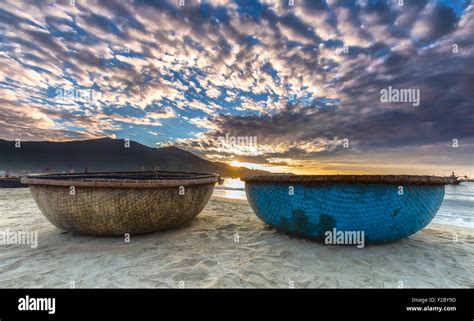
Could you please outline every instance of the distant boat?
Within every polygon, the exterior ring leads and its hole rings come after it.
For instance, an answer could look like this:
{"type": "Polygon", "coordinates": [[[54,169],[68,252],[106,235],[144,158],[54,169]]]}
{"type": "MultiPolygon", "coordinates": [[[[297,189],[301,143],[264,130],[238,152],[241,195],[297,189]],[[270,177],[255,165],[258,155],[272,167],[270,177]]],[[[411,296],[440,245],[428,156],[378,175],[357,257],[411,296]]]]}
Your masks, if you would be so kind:
{"type": "Polygon", "coordinates": [[[23,184],[20,177],[0,177],[0,188],[25,188],[29,186],[24,184],[23,184]]]}
{"type": "Polygon", "coordinates": [[[458,185],[464,180],[460,180],[458,176],[457,177],[453,171],[450,177],[452,179],[450,184],[454,185],[458,185]]]}

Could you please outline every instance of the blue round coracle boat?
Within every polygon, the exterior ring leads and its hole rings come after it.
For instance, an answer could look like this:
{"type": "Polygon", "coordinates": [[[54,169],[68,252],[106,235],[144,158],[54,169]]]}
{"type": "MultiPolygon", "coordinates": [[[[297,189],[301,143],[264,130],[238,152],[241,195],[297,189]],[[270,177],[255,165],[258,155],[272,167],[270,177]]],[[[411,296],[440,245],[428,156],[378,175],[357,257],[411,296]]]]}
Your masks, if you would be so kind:
{"type": "Polygon", "coordinates": [[[383,242],[396,240],[414,234],[430,223],[441,205],[445,193],[444,185],[452,183],[449,177],[393,175],[263,175],[244,177],[247,197],[252,208],[262,221],[284,232],[307,238],[323,239],[328,231],[355,232],[363,232],[365,242],[383,242]]]}

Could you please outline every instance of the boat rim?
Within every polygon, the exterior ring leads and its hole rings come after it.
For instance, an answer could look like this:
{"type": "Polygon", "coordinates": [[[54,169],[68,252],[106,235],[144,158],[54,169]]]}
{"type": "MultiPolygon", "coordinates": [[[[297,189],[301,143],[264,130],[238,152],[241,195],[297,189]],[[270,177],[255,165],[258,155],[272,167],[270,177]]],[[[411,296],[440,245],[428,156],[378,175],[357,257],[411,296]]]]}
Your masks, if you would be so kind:
{"type": "Polygon", "coordinates": [[[271,174],[267,175],[251,175],[242,177],[241,180],[247,183],[301,183],[314,184],[337,183],[354,183],[377,184],[406,184],[429,185],[444,185],[454,183],[453,179],[449,177],[433,176],[407,175],[306,175],[284,174],[271,174]]]}
{"type": "Polygon", "coordinates": [[[80,173],[32,175],[21,178],[21,182],[28,185],[53,186],[95,187],[104,188],[146,188],[167,187],[190,186],[195,185],[212,184],[220,181],[221,177],[217,174],[211,173],[181,172],[164,171],[137,171],[133,172],[102,172],[80,173]],[[138,179],[133,175],[137,176],[142,175],[151,177],[142,177],[138,179]]]}

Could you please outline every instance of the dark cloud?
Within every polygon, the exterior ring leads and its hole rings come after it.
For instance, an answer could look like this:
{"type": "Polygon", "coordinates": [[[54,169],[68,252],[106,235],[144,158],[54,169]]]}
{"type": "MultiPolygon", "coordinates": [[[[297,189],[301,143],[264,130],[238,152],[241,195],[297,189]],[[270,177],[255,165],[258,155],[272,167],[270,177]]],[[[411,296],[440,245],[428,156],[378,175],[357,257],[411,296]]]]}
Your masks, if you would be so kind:
{"type": "Polygon", "coordinates": [[[459,6],[432,0],[406,1],[402,7],[394,1],[296,1],[293,7],[286,1],[238,1],[226,3],[186,1],[183,7],[176,1],[131,1],[76,1],[76,7],[65,1],[52,5],[45,1],[28,2],[20,8],[13,2],[6,1],[0,10],[1,67],[0,91],[4,104],[0,108],[0,122],[7,125],[0,134],[11,137],[19,128],[32,136],[54,137],[53,132],[70,137],[75,129],[79,135],[92,136],[125,129],[123,123],[135,124],[143,116],[142,125],[151,125],[156,120],[182,116],[188,123],[170,126],[170,137],[184,137],[180,144],[200,152],[212,151],[231,158],[233,150],[221,150],[215,139],[221,135],[256,136],[263,149],[259,155],[251,155],[245,149],[237,153],[240,161],[285,166],[287,157],[303,160],[319,157],[345,157],[348,150],[341,147],[341,142],[348,138],[351,151],[369,154],[381,151],[445,146],[454,138],[471,143],[474,139],[472,103],[473,99],[474,66],[474,6],[467,1],[459,6]],[[46,88],[56,87],[94,88],[100,96],[93,107],[86,107],[76,102],[58,103],[43,95],[46,88]],[[421,90],[421,105],[381,103],[380,90],[388,87],[421,90]],[[21,52],[15,52],[14,43],[21,46],[21,52]],[[21,117],[28,120],[28,125],[20,124],[21,117]],[[19,112],[13,109],[15,101],[19,104],[19,112]],[[459,52],[453,52],[453,43],[459,47],[459,52]]]}
{"type": "Polygon", "coordinates": [[[421,32],[420,37],[422,41],[431,42],[453,31],[457,24],[459,18],[458,17],[451,8],[443,6],[437,5],[425,15],[423,16],[419,22],[420,26],[423,30],[421,32]]]}

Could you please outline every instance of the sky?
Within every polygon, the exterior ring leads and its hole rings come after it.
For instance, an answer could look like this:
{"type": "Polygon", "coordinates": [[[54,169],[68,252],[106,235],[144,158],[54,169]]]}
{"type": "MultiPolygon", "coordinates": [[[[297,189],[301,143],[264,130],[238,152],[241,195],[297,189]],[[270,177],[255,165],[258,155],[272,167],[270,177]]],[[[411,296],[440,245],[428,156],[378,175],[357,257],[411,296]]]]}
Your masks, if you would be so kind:
{"type": "Polygon", "coordinates": [[[203,0],[137,1],[50,0],[36,1],[0,0],[0,139],[64,141],[105,137],[127,138],[152,147],[175,145],[208,159],[256,169],[303,174],[405,174],[474,175],[474,1],[438,0],[340,1],[335,0],[233,1],[203,0]]]}

